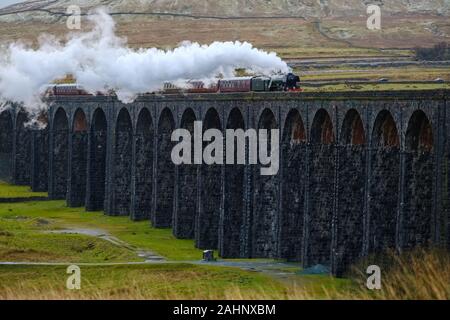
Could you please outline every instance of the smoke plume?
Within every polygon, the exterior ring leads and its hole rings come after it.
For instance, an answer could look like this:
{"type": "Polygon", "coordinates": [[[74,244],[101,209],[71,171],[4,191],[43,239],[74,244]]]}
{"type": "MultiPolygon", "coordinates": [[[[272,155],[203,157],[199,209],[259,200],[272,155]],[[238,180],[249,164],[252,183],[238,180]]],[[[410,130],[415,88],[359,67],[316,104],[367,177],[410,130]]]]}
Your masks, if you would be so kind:
{"type": "Polygon", "coordinates": [[[215,42],[209,45],[185,42],[175,49],[166,51],[155,48],[145,49],[133,49],[128,47],[125,39],[116,36],[114,20],[104,10],[97,10],[94,15],[90,15],[88,19],[94,24],[92,30],[84,33],[73,33],[64,41],[48,36],[40,37],[38,48],[33,48],[22,43],[16,42],[0,48],[0,97],[32,107],[38,105],[42,95],[46,90],[49,83],[68,74],[72,74],[83,88],[89,92],[106,92],[111,89],[115,90],[120,100],[130,102],[140,93],[155,91],[162,88],[165,81],[175,82],[184,79],[212,79],[220,74],[226,77],[233,76],[236,68],[244,68],[259,74],[269,75],[279,72],[289,72],[289,67],[274,53],[269,53],[259,50],[246,42],[215,42]]]}

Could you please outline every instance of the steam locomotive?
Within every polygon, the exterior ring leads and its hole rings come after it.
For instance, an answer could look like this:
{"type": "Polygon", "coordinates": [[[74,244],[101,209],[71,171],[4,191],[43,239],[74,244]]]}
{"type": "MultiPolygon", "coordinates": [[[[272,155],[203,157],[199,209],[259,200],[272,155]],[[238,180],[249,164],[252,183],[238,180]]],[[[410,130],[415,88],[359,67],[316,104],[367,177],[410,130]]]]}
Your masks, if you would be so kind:
{"type": "MultiPolygon", "coordinates": [[[[262,92],[275,91],[298,92],[302,91],[300,87],[300,76],[291,73],[285,75],[270,77],[263,76],[247,77],[241,77],[222,79],[208,84],[202,81],[196,80],[190,80],[180,84],[174,84],[170,82],[165,82],[162,90],[158,92],[150,92],[146,94],[154,94],[158,93],[167,94],[194,93],[228,93],[251,92],[262,92]]],[[[90,95],[82,87],[75,83],[70,84],[56,84],[49,86],[47,94],[55,96],[90,95]]],[[[115,93],[111,91],[110,94],[115,93]]]]}

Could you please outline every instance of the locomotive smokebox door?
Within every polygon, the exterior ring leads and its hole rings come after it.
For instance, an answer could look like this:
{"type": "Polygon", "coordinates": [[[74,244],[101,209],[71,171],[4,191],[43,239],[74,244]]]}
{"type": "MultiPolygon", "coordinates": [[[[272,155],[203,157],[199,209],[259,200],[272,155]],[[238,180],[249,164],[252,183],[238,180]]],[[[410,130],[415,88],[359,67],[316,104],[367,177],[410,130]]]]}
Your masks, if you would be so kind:
{"type": "Polygon", "coordinates": [[[286,78],[286,85],[287,89],[294,89],[298,87],[298,82],[299,84],[300,80],[299,76],[292,74],[294,73],[289,73],[286,78]]]}
{"type": "Polygon", "coordinates": [[[203,251],[203,261],[209,262],[213,261],[217,261],[216,260],[214,257],[214,251],[212,250],[207,250],[203,251]]]}

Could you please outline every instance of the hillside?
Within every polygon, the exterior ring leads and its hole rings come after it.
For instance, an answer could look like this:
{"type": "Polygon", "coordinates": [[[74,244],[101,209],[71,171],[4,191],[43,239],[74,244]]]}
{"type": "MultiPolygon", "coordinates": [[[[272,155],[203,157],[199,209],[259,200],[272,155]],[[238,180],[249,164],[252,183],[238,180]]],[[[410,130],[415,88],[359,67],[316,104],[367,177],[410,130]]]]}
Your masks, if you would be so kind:
{"type": "Polygon", "coordinates": [[[85,10],[95,7],[104,6],[110,8],[111,12],[160,12],[204,16],[233,17],[239,16],[244,17],[252,17],[259,16],[263,17],[282,16],[311,18],[326,17],[347,17],[358,16],[364,13],[367,4],[378,4],[383,7],[384,14],[425,14],[450,15],[450,2],[445,0],[401,0],[391,1],[377,0],[373,1],[365,0],[264,0],[219,1],[215,0],[55,0],[41,0],[39,1],[27,1],[23,3],[5,8],[3,12],[23,11],[37,9],[50,10],[54,12],[62,12],[70,5],[78,5],[85,10]]]}
{"type": "Polygon", "coordinates": [[[117,22],[119,35],[127,36],[132,46],[155,46],[162,47],[173,46],[184,40],[197,41],[207,43],[216,40],[235,40],[250,41],[259,47],[268,48],[366,47],[377,48],[409,48],[417,46],[429,46],[442,41],[450,41],[450,25],[448,21],[450,14],[450,2],[446,0],[397,0],[393,1],[379,0],[246,0],[239,1],[185,0],[34,0],[0,9],[0,41],[21,39],[35,41],[38,35],[43,32],[59,35],[66,33],[64,12],[69,5],[78,4],[85,15],[90,9],[100,6],[106,6],[117,22]],[[382,30],[374,32],[366,28],[366,7],[367,3],[378,3],[382,8],[382,30]]]}

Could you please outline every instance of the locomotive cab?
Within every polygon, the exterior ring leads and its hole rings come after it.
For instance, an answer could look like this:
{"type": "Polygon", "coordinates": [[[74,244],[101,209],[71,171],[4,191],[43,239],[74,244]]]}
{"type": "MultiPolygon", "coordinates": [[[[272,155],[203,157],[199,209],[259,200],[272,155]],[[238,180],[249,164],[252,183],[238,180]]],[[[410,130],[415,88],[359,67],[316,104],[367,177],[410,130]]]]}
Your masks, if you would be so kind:
{"type": "Polygon", "coordinates": [[[268,86],[269,90],[267,91],[301,91],[300,86],[300,78],[299,76],[292,73],[288,73],[287,75],[279,76],[274,76],[272,77],[268,86]]]}

